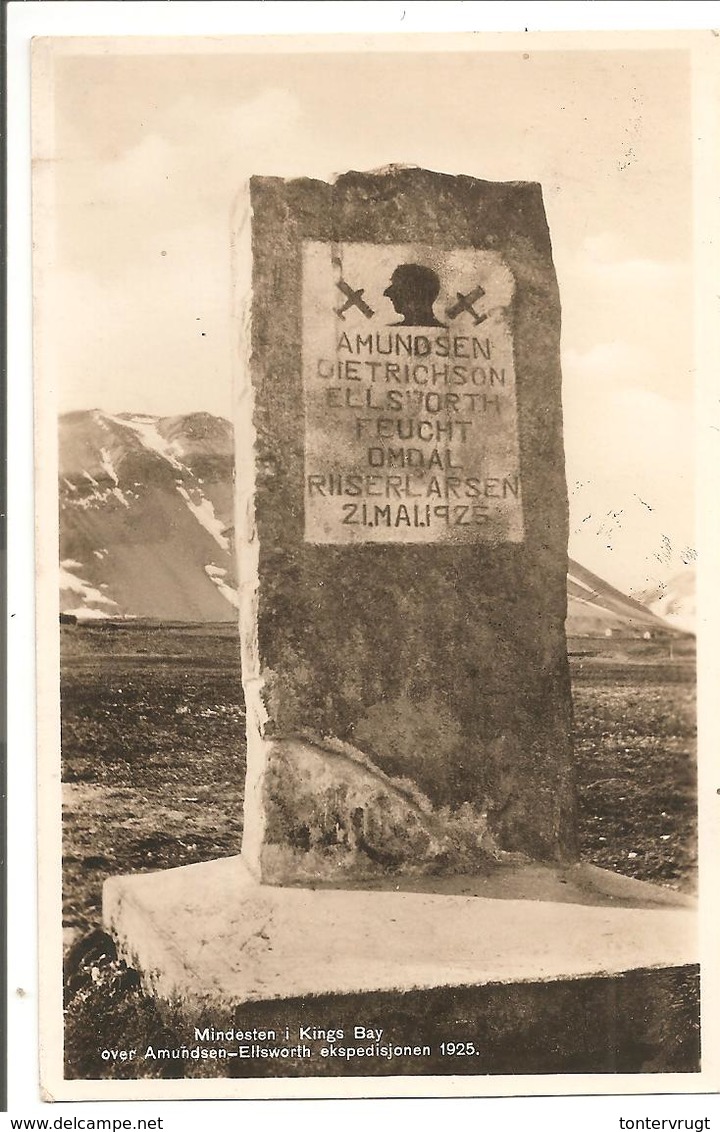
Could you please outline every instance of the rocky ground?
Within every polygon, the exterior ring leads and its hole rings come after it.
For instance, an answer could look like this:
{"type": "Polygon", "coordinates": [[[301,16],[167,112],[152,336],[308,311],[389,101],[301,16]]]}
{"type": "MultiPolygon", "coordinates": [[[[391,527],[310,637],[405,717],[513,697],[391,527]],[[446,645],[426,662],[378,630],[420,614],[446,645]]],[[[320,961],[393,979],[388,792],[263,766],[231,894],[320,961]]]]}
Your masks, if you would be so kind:
{"type": "MultiPolygon", "coordinates": [[[[66,943],[66,1073],[73,1078],[134,1076],[135,1066],[102,1062],[99,1051],[121,1033],[125,1044],[173,1044],[151,1001],[141,995],[136,976],[115,956],[113,944],[101,931],[101,888],[106,876],[176,866],[236,853],[241,841],[244,767],[244,722],[237,637],[234,626],[136,626],[113,629],[107,626],[64,628],[62,700],[64,821],[64,927],[66,943]]],[[[626,875],[688,891],[694,890],[696,869],[695,706],[693,661],[687,653],[670,661],[649,646],[644,656],[636,644],[627,656],[619,643],[599,657],[587,654],[572,661],[580,801],[580,833],[583,858],[626,875]]],[[[155,1075],[173,1075],[180,1063],[158,1064],[155,1075]]]]}

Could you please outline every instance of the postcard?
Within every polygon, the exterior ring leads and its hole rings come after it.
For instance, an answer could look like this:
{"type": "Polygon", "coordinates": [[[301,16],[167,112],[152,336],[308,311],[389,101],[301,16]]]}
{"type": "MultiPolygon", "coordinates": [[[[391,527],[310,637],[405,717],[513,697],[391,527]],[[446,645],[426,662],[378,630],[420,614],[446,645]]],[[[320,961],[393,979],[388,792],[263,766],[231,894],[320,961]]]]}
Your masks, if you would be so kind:
{"type": "Polygon", "coordinates": [[[41,1071],[46,1100],[86,1100],[699,1093],[718,1089],[717,784],[713,772],[707,561],[713,552],[705,468],[718,351],[711,320],[717,142],[712,109],[718,40],[709,32],[541,34],[39,38],[33,42],[33,217],[37,520],[41,1071]]]}

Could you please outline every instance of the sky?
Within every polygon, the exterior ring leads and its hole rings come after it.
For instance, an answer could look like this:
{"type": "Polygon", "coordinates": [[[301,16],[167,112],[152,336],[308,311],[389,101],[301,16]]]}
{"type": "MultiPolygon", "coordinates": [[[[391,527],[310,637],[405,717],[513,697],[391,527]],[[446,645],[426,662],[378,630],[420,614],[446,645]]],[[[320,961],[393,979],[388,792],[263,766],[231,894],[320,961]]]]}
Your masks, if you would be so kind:
{"type": "Polygon", "coordinates": [[[563,311],[562,352],[566,458],[571,510],[571,555],[612,583],[636,592],[680,570],[693,556],[693,462],[692,187],[689,57],[666,41],[663,50],[479,51],[468,38],[462,50],[360,50],[361,41],[349,39],[343,51],[248,51],[233,43],[195,42],[193,51],[157,41],[149,47],[118,39],[102,43],[74,41],[53,52],[42,88],[52,109],[52,127],[40,132],[36,160],[51,159],[52,268],[38,277],[46,298],[42,332],[62,410],[95,408],[169,415],[202,410],[231,417],[235,333],[232,320],[230,234],[238,195],[250,174],[321,177],[398,162],[489,179],[539,181],[543,188],[563,311]]]}

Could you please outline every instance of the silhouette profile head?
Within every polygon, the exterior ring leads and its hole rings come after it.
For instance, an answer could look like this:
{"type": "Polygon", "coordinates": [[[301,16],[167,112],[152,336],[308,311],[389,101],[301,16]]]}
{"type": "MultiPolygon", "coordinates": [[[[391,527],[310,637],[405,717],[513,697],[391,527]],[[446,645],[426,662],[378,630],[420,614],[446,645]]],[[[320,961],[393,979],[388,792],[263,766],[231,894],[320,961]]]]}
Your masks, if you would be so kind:
{"type": "Polygon", "coordinates": [[[433,305],[440,293],[440,283],[438,275],[430,268],[417,264],[410,263],[398,265],[393,272],[390,284],[383,294],[391,300],[397,312],[403,317],[396,325],[421,326],[443,326],[434,316],[433,305]]]}

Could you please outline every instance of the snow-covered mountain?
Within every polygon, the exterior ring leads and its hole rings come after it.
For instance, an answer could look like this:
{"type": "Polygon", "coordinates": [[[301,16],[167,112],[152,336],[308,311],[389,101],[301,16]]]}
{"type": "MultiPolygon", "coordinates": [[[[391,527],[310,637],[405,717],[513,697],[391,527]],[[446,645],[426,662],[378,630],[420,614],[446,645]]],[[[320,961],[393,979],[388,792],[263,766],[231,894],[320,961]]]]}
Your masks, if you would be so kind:
{"type": "Polygon", "coordinates": [[[639,491],[632,480],[620,482],[610,477],[606,480],[598,478],[569,482],[570,518],[569,546],[571,556],[621,591],[635,596],[671,582],[674,576],[694,567],[697,555],[692,543],[694,531],[692,499],[692,485],[677,479],[689,504],[678,518],[678,500],[662,500],[663,488],[658,484],[657,493],[651,490],[639,491]]]}
{"type": "Polygon", "coordinates": [[[597,636],[611,634],[636,636],[645,634],[672,633],[674,627],[665,622],[658,614],[639,601],[624,594],[575,561],[568,560],[568,610],[566,628],[569,636],[597,636]]]}
{"type": "Polygon", "coordinates": [[[696,575],[693,566],[687,568],[649,590],[633,595],[658,616],[681,631],[694,632],[696,621],[696,575]]]}
{"type": "Polygon", "coordinates": [[[149,617],[167,620],[204,621],[233,620],[237,603],[233,559],[231,552],[233,456],[232,428],[227,421],[206,414],[161,418],[124,413],[116,416],[95,410],[65,414],[60,421],[60,502],[61,610],[84,617],[149,617]]]}
{"type": "MultiPolygon", "coordinates": [[[[128,413],[114,415],[94,410],[65,414],[60,421],[60,499],[61,611],[83,618],[114,618],[137,617],[184,621],[231,621],[236,619],[237,597],[231,541],[233,517],[233,431],[229,421],[203,413],[164,418],[128,413]]],[[[576,562],[570,561],[568,579],[568,635],[639,634],[674,631],[658,614],[663,612],[626,596],[576,562]]]]}

